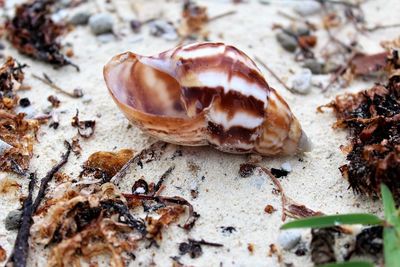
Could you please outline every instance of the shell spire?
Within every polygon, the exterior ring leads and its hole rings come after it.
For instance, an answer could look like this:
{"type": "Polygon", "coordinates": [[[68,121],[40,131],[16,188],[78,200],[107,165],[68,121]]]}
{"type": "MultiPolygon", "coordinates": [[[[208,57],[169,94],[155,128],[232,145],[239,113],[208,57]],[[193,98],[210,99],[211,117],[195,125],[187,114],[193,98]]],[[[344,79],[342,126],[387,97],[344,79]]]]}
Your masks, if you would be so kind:
{"type": "Polygon", "coordinates": [[[261,72],[250,58],[237,48],[221,43],[198,43],[178,47],[150,57],[134,54],[129,52],[115,56],[104,68],[104,75],[107,86],[113,98],[129,120],[151,135],[168,142],[183,145],[199,146],[209,144],[223,151],[233,153],[258,153],[264,155],[293,154],[310,150],[310,144],[298,121],[292,113],[288,105],[276,91],[268,85],[261,72]]]}

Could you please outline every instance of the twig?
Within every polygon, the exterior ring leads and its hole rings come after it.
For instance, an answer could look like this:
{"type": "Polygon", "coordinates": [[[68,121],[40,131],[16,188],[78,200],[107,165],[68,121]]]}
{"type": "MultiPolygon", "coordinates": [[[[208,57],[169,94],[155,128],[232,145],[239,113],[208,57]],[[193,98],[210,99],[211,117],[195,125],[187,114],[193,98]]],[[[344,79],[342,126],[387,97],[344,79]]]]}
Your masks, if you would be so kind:
{"type": "Polygon", "coordinates": [[[205,241],[204,239],[198,240],[193,239],[189,238],[188,241],[193,243],[197,243],[197,244],[210,246],[217,247],[223,247],[223,244],[212,242],[205,241]]]}
{"type": "Polygon", "coordinates": [[[278,11],[277,14],[290,20],[295,22],[299,21],[307,25],[310,29],[315,30],[317,29],[316,25],[313,23],[303,18],[296,17],[288,14],[282,11],[278,11]]]}
{"type": "Polygon", "coordinates": [[[35,200],[33,204],[33,212],[35,212],[36,211],[45,195],[45,191],[47,190],[48,184],[52,179],[55,174],[67,163],[72,147],[66,140],[64,143],[67,149],[65,153],[61,156],[61,160],[54,166],[51,169],[46,175],[45,177],[41,179],[41,181],[38,193],[35,200]]]}
{"type": "Polygon", "coordinates": [[[212,17],[208,19],[208,22],[214,21],[221,18],[235,14],[236,14],[236,10],[230,10],[232,11],[225,12],[212,17]]]}
{"type": "Polygon", "coordinates": [[[256,56],[255,59],[257,61],[272,75],[275,79],[289,91],[292,93],[294,93],[294,91],[284,82],[280,79],[278,75],[264,63],[261,59],[256,56]]]}
{"type": "Polygon", "coordinates": [[[33,74],[32,73],[32,77],[38,80],[39,80],[49,86],[53,89],[63,94],[73,98],[78,98],[82,96],[81,94],[71,93],[65,90],[58,86],[44,73],[43,74],[43,78],[37,75],[33,74]]]}
{"type": "Polygon", "coordinates": [[[36,177],[35,173],[30,175],[30,180],[28,188],[28,195],[23,204],[22,221],[17,235],[12,253],[6,265],[10,265],[14,267],[25,267],[28,255],[29,249],[29,245],[28,241],[30,233],[30,229],[32,222],[32,215],[34,211],[32,204],[32,198],[34,186],[36,182],[36,177]]]}
{"type": "Polygon", "coordinates": [[[400,23],[394,23],[396,24],[381,25],[377,25],[373,27],[367,28],[367,27],[362,30],[365,30],[369,32],[371,32],[381,29],[393,28],[400,27],[400,23]]]}
{"type": "Polygon", "coordinates": [[[199,216],[194,210],[192,204],[183,198],[178,196],[171,197],[163,196],[156,196],[141,194],[128,194],[124,193],[123,196],[128,199],[141,200],[151,200],[155,201],[159,203],[162,203],[167,205],[169,203],[188,206],[189,212],[189,216],[183,226],[184,229],[189,230],[193,227],[195,221],[199,216]]]}
{"type": "Polygon", "coordinates": [[[151,195],[155,196],[154,195],[158,196],[161,191],[162,187],[162,185],[167,177],[168,177],[175,168],[175,166],[171,166],[160,178],[156,185],[155,185],[153,194],[151,195]]]}
{"type": "Polygon", "coordinates": [[[282,186],[278,179],[273,175],[269,169],[263,167],[256,165],[261,168],[261,170],[265,172],[271,179],[275,185],[278,189],[281,195],[282,209],[282,221],[285,221],[286,219],[285,207],[286,207],[287,198],[285,194],[282,186]]]}
{"type": "Polygon", "coordinates": [[[155,150],[165,144],[165,142],[161,141],[157,141],[151,145],[147,148],[144,149],[139,153],[134,156],[128,160],[122,168],[111,178],[110,182],[115,183],[113,184],[118,184],[121,179],[125,176],[129,168],[132,164],[138,164],[141,159],[147,154],[155,150]]]}

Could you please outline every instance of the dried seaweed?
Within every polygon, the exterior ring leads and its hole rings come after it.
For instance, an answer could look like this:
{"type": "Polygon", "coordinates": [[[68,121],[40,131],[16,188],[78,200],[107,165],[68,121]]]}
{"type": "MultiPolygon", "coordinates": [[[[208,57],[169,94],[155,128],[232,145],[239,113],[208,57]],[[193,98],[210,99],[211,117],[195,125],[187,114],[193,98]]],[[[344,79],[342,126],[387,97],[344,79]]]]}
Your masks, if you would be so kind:
{"type": "Polygon", "coordinates": [[[32,222],[32,216],[34,212],[33,200],[33,196],[32,196],[36,179],[35,174],[30,174],[30,180],[28,190],[28,196],[24,201],[22,210],[23,210],[21,223],[18,232],[15,242],[13,250],[10,257],[7,262],[6,266],[21,267],[25,267],[27,259],[29,249],[29,245],[28,241],[30,233],[30,230],[32,222]]]}
{"type": "Polygon", "coordinates": [[[316,211],[312,210],[304,205],[294,204],[290,204],[285,210],[285,212],[289,217],[298,219],[312,216],[318,216],[323,215],[323,213],[319,211],[316,211]]]}
{"type": "Polygon", "coordinates": [[[73,263],[77,263],[82,257],[88,260],[92,257],[102,253],[111,254],[111,265],[116,266],[125,266],[124,260],[121,254],[123,252],[132,252],[136,247],[136,241],[142,238],[146,233],[146,228],[143,221],[134,217],[130,212],[123,198],[113,184],[107,183],[96,187],[94,192],[89,195],[82,193],[77,189],[69,189],[62,197],[58,199],[48,208],[46,213],[43,218],[37,219],[34,226],[33,231],[36,242],[51,245],[51,249],[49,261],[49,265],[54,266],[65,266],[73,263]],[[135,228],[139,234],[139,237],[132,232],[135,228]]]}
{"type": "Polygon", "coordinates": [[[369,227],[364,229],[356,236],[355,253],[359,255],[371,255],[375,256],[383,252],[383,227],[381,226],[372,226],[374,227],[369,227]]]}
{"type": "Polygon", "coordinates": [[[77,110],[76,113],[76,115],[72,118],[71,125],[76,128],[78,129],[78,134],[82,137],[87,138],[91,137],[94,133],[96,121],[95,120],[91,120],[81,121],[79,118],[79,110],[77,110]]]}
{"type": "Polygon", "coordinates": [[[79,71],[79,67],[71,62],[60,52],[61,46],[58,40],[60,36],[64,33],[66,29],[64,25],[56,23],[51,19],[52,7],[55,2],[54,0],[38,0],[22,4],[16,7],[15,16],[6,22],[7,37],[15,48],[20,52],[37,59],[47,62],[56,66],[60,66],[71,65],[79,71]]]}
{"type": "Polygon", "coordinates": [[[205,245],[215,247],[221,247],[224,245],[217,243],[208,242],[204,240],[200,240],[188,239],[188,242],[183,242],[179,244],[179,251],[180,255],[184,255],[188,253],[191,258],[197,258],[201,256],[203,252],[202,253],[202,249],[201,245],[205,245]]]}
{"type": "Polygon", "coordinates": [[[400,204],[400,182],[398,178],[400,171],[400,79],[398,63],[398,55],[394,52],[391,70],[393,74],[386,85],[376,85],[370,89],[354,94],[348,94],[337,96],[336,99],[326,106],[333,108],[338,120],[334,126],[341,128],[347,128],[350,132],[350,140],[351,144],[343,149],[348,152],[347,159],[350,162],[340,167],[341,174],[349,181],[350,186],[356,193],[360,193],[375,197],[380,197],[380,184],[383,183],[387,185],[392,192],[397,203],[400,204]]]}
{"type": "Polygon", "coordinates": [[[325,263],[335,262],[336,258],[334,250],[335,239],[334,232],[331,228],[324,228],[322,229],[312,229],[311,234],[312,232],[312,238],[310,246],[311,248],[311,259],[316,265],[327,264],[325,263]]]}
{"type": "Polygon", "coordinates": [[[40,125],[40,120],[27,120],[24,113],[17,114],[14,110],[19,102],[16,93],[21,87],[24,79],[24,74],[22,70],[25,66],[18,63],[12,58],[8,58],[5,63],[0,69],[0,139],[10,146],[0,157],[0,171],[13,172],[21,175],[25,173],[29,166],[29,162],[33,155],[33,146],[36,139],[36,134],[40,125]]]}

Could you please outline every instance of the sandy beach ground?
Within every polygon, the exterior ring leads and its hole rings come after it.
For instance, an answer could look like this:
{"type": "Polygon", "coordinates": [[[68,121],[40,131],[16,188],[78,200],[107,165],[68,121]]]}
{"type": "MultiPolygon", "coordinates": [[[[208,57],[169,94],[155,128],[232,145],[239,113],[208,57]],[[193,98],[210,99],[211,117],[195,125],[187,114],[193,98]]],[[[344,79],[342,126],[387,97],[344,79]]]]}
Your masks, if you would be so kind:
{"type": "MultiPolygon", "coordinates": [[[[171,196],[177,195],[188,199],[201,216],[192,230],[188,234],[174,223],[164,232],[160,247],[147,249],[141,247],[135,252],[136,260],[131,262],[129,266],[172,266],[171,256],[179,255],[178,244],[188,238],[202,239],[223,244],[222,248],[204,247],[202,256],[194,260],[186,255],[180,259],[184,264],[196,266],[278,266],[277,258],[268,256],[270,244],[276,243],[281,223],[280,197],[272,193],[274,186],[269,178],[259,171],[247,178],[241,178],[238,173],[240,164],[246,162],[247,156],[222,153],[209,147],[183,147],[169,145],[161,160],[145,164],[142,169],[134,165],[119,185],[122,192],[129,192],[133,182],[143,176],[148,182],[157,180],[163,172],[173,165],[176,167],[171,176],[166,180],[164,194],[171,196]],[[271,214],[264,212],[264,207],[269,204],[278,210],[271,214]],[[222,227],[234,226],[236,231],[223,234],[222,227]],[[196,188],[200,194],[194,200],[189,190],[196,188]],[[182,156],[171,158],[176,150],[182,150],[182,156]],[[254,252],[248,250],[248,244],[254,244],[254,252]]],[[[120,38],[105,42],[91,34],[88,26],[79,26],[65,36],[62,42],[71,44],[75,54],[72,60],[82,69],[79,73],[69,66],[57,70],[48,65],[21,55],[6,42],[5,54],[13,56],[20,62],[28,64],[25,82],[33,89],[20,94],[29,98],[38,112],[48,107],[47,96],[56,92],[30,75],[46,73],[60,86],[70,90],[81,87],[86,95],[84,99],[72,99],[60,94],[60,127],[56,130],[44,125],[39,132],[30,169],[42,177],[59,158],[64,149],[63,140],[69,140],[76,135],[76,129],[71,127],[71,119],[79,108],[81,119],[96,119],[95,133],[90,139],[81,139],[82,157],[71,156],[63,171],[72,176],[78,176],[82,163],[95,151],[116,151],[125,147],[138,151],[155,141],[135,127],[129,127],[129,123],[114,103],[108,93],[102,75],[103,67],[112,56],[127,51],[148,55],[154,54],[176,46],[178,41],[170,41],[150,36],[146,27],[136,34],[131,31],[128,24],[115,17],[117,31],[126,34],[120,38]]],[[[345,163],[345,156],[338,147],[346,142],[346,131],[331,129],[335,120],[333,112],[317,113],[316,108],[331,101],[336,94],[369,88],[373,82],[354,81],[348,89],[333,87],[327,94],[315,86],[308,95],[299,95],[290,93],[264,69],[260,67],[270,86],[275,87],[287,101],[313,143],[313,150],[303,155],[284,157],[264,158],[260,165],[278,168],[287,161],[292,167],[292,172],[280,180],[288,196],[314,210],[330,214],[352,212],[369,212],[380,215],[382,211],[380,202],[354,195],[337,168],[345,163]]],[[[269,6],[254,0],[235,5],[228,1],[204,1],[198,3],[207,6],[210,17],[231,10],[236,10],[236,14],[211,22],[208,26],[210,40],[224,42],[236,46],[252,57],[258,56],[286,82],[291,78],[291,71],[300,70],[300,65],[293,60],[293,56],[280,47],[271,28],[274,23],[289,24],[288,20],[276,14],[279,9],[292,14],[292,7],[300,1],[270,1],[269,6]]],[[[366,1],[363,7],[368,24],[399,22],[400,5],[397,0],[366,1]]],[[[134,1],[141,21],[158,15],[175,22],[180,19],[181,1],[134,1]]],[[[20,207],[19,196],[26,193],[28,181],[7,173],[0,173],[0,179],[13,178],[23,187],[14,194],[0,194],[0,222],[4,220],[9,211],[20,207]]],[[[400,28],[391,28],[357,36],[363,50],[368,53],[381,52],[379,41],[397,38],[400,28]]],[[[10,254],[17,232],[5,230],[4,223],[0,223],[0,244],[10,254]]],[[[29,266],[44,266],[46,261],[44,247],[33,245],[30,252],[29,266]]],[[[291,252],[285,252],[283,263],[292,263],[296,266],[312,266],[309,255],[301,257],[296,256],[291,252]]],[[[128,0],[114,0],[121,18],[136,17],[128,0]]],[[[327,40],[326,32],[319,29],[316,33],[318,38],[317,51],[327,40]]],[[[347,41],[355,33],[350,28],[334,34],[347,41]]],[[[313,82],[327,82],[329,75],[313,75],[313,82]]],[[[95,9],[96,5],[90,2],[77,8],[81,9],[95,9]]],[[[310,20],[320,24],[320,16],[310,16],[310,20]]],[[[304,230],[304,241],[309,238],[308,231],[304,230]]]]}

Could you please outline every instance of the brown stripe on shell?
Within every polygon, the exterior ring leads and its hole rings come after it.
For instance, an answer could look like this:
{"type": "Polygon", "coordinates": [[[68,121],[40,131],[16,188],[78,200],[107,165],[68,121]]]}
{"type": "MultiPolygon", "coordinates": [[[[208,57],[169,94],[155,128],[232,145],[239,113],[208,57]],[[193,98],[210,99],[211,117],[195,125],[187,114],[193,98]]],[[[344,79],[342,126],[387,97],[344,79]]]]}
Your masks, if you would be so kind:
{"type": "Polygon", "coordinates": [[[226,129],[221,125],[208,121],[207,127],[207,131],[210,137],[209,142],[219,145],[227,145],[229,144],[236,145],[239,143],[248,144],[252,144],[251,137],[253,135],[257,132],[257,128],[251,129],[244,128],[239,126],[234,126],[226,129]]]}
{"type": "Polygon", "coordinates": [[[204,108],[208,108],[214,99],[218,98],[216,109],[227,114],[228,119],[232,119],[236,112],[241,112],[246,113],[252,116],[257,117],[263,117],[265,113],[264,110],[264,102],[257,99],[252,96],[245,96],[237,91],[231,90],[226,93],[225,94],[222,87],[191,87],[187,88],[185,86],[182,90],[182,98],[188,108],[191,107],[196,110],[196,114],[204,110],[204,108]]]}
{"type": "Polygon", "coordinates": [[[211,71],[220,72],[223,74],[228,76],[229,80],[232,76],[236,76],[245,80],[252,84],[257,83],[262,90],[269,91],[269,87],[267,83],[260,72],[256,69],[250,68],[242,62],[231,58],[222,56],[219,54],[216,55],[191,59],[179,59],[180,71],[179,76],[184,76],[191,73],[200,73],[204,71],[211,71]]]}

